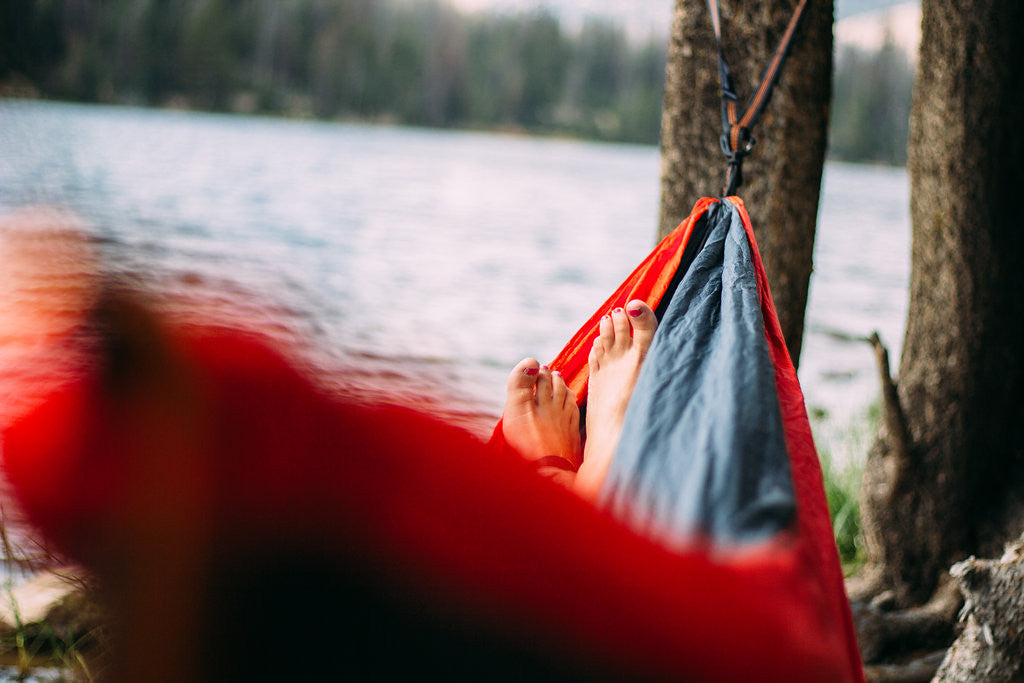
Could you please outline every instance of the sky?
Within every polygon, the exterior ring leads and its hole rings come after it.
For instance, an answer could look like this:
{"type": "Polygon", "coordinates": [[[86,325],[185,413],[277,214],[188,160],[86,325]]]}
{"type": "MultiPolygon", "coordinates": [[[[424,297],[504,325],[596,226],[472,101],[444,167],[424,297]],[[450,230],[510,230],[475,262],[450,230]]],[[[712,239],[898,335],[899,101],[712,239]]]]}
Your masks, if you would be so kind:
{"type": "MultiPolygon", "coordinates": [[[[450,0],[453,4],[466,10],[527,11],[541,7],[547,7],[560,17],[569,29],[578,28],[588,16],[606,17],[622,23],[626,26],[631,36],[642,39],[652,34],[665,34],[669,26],[674,0],[455,0],[450,0]]],[[[837,18],[844,18],[859,13],[905,3],[907,0],[835,0],[837,18]]]]}
{"type": "Polygon", "coordinates": [[[658,35],[666,34],[670,21],[674,0],[634,0],[627,2],[616,0],[449,0],[456,6],[466,10],[523,11],[544,7],[550,8],[571,31],[582,25],[586,18],[596,16],[611,19],[626,26],[630,35],[636,38],[645,38],[651,34],[658,35]]]}

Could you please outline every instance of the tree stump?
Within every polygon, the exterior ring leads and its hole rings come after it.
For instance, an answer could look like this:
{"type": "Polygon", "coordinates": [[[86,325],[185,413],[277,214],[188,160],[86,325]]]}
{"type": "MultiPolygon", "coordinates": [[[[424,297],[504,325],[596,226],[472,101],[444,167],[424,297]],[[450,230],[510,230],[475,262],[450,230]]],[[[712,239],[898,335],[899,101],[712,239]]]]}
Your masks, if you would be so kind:
{"type": "Polygon", "coordinates": [[[967,599],[961,614],[961,620],[966,619],[965,629],[947,653],[934,680],[939,682],[968,681],[1024,681],[1024,537],[1009,548],[1000,560],[980,560],[972,557],[954,565],[950,572],[967,599]]]}

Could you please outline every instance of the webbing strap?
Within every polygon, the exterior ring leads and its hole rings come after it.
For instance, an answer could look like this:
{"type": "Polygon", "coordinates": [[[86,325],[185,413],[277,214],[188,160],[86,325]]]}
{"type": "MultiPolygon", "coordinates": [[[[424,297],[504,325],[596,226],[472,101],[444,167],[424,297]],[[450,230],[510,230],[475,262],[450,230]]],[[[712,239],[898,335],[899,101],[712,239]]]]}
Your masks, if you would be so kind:
{"type": "Polygon", "coordinates": [[[742,162],[744,157],[750,153],[756,141],[752,134],[752,129],[768,102],[808,0],[800,0],[754,94],[748,101],[741,113],[738,108],[738,99],[732,81],[732,76],[724,53],[718,0],[706,0],[718,47],[719,72],[722,92],[722,117],[723,133],[720,139],[721,147],[728,160],[723,196],[733,195],[742,184],[742,162]]]}

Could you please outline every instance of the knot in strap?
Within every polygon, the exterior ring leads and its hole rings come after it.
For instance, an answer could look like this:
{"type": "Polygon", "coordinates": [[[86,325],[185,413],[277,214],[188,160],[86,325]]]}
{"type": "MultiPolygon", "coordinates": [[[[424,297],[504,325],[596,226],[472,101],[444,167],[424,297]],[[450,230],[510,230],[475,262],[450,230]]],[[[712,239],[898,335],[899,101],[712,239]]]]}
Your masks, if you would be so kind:
{"type": "Polygon", "coordinates": [[[770,98],[808,0],[800,0],[770,61],[754,94],[743,108],[739,109],[738,100],[724,52],[718,0],[706,0],[718,46],[719,72],[721,87],[723,133],[720,138],[721,148],[727,159],[726,181],[723,190],[724,196],[733,195],[742,184],[742,161],[752,150],[756,141],[751,132],[770,98]]]}
{"type": "Polygon", "coordinates": [[[720,136],[720,142],[721,148],[727,159],[727,166],[722,196],[730,196],[735,194],[743,182],[742,169],[743,159],[753,150],[756,140],[751,133],[750,129],[742,126],[734,125],[730,130],[720,136]]]}

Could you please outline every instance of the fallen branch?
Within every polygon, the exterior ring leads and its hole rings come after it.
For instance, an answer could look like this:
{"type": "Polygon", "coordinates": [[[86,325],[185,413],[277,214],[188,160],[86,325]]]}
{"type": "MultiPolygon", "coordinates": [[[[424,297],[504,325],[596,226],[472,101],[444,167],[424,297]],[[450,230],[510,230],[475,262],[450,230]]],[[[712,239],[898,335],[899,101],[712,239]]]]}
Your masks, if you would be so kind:
{"type": "MultiPolygon", "coordinates": [[[[882,392],[882,413],[885,428],[891,438],[900,474],[910,461],[910,439],[906,419],[898,395],[897,384],[891,375],[888,351],[876,330],[866,339],[871,345],[875,353],[882,392]]],[[[895,480],[898,484],[903,478],[898,475],[895,480]]]]}

